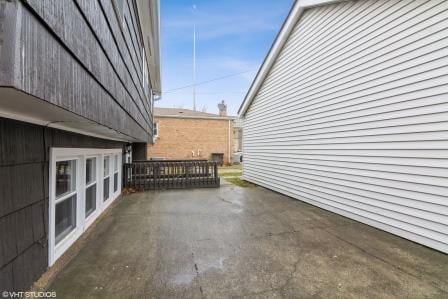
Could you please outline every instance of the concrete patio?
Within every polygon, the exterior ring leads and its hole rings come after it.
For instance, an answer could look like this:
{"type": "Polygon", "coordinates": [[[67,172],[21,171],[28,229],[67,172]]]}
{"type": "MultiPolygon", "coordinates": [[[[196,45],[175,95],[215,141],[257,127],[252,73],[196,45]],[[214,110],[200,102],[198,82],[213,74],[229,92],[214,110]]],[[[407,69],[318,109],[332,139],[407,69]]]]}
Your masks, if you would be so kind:
{"type": "Polygon", "coordinates": [[[182,190],[138,193],[122,197],[109,216],[101,221],[94,229],[86,245],[79,254],[56,278],[48,290],[55,290],[59,298],[117,297],[144,296],[159,298],[208,298],[245,297],[251,298],[294,297],[358,297],[448,298],[448,256],[376,229],[259,187],[242,188],[227,184],[218,189],[182,190]]]}

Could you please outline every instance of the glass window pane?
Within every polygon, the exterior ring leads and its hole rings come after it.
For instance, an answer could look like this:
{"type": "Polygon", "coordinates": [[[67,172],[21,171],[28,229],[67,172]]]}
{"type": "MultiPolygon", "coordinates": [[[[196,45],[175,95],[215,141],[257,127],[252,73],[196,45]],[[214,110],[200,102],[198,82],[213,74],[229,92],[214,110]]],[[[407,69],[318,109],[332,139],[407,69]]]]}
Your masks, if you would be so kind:
{"type": "Polygon", "coordinates": [[[62,161],[56,162],[56,197],[59,197],[63,195],[71,192],[76,189],[76,160],[72,160],[70,161],[62,161]]]}
{"type": "Polygon", "coordinates": [[[153,126],[153,134],[154,136],[158,136],[158,123],[154,123],[153,126]]]}
{"type": "Polygon", "coordinates": [[[118,188],[118,173],[115,173],[114,176],[114,192],[116,192],[118,188]]]}
{"type": "Polygon", "coordinates": [[[89,158],[87,159],[86,160],[86,184],[89,184],[95,181],[96,181],[96,158],[89,158]]]}
{"type": "Polygon", "coordinates": [[[55,238],[56,244],[59,242],[72,231],[76,228],[76,195],[72,196],[57,204],[56,203],[55,216],[55,238]]]}
{"type": "Polygon", "coordinates": [[[118,171],[118,155],[115,155],[114,158],[114,172],[118,171]]]}
{"type": "Polygon", "coordinates": [[[109,177],[105,179],[104,178],[103,191],[103,201],[106,201],[109,197],[109,184],[110,178],[109,177]]]}
{"type": "Polygon", "coordinates": [[[95,211],[96,207],[96,184],[94,184],[86,189],[86,196],[85,201],[86,199],[85,212],[85,216],[86,218],[95,211]]]}
{"type": "Polygon", "coordinates": [[[109,169],[110,158],[109,156],[105,156],[104,159],[104,176],[108,176],[110,172],[109,169]]]}

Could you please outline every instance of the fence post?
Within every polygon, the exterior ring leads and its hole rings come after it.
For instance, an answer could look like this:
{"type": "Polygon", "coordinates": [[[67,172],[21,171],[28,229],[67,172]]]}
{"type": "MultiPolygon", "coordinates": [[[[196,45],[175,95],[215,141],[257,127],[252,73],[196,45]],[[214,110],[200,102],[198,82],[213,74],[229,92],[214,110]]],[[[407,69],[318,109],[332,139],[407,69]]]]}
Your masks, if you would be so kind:
{"type": "Polygon", "coordinates": [[[214,185],[219,184],[218,181],[219,180],[218,175],[218,162],[214,162],[214,183],[216,184],[214,185]]]}

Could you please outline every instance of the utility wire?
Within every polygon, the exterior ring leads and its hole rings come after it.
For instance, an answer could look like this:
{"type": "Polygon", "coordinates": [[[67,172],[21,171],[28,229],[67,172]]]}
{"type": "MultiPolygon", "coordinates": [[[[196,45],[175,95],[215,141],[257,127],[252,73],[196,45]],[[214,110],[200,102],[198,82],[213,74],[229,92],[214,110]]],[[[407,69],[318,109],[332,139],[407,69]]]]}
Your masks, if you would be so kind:
{"type": "MultiPolygon", "coordinates": [[[[225,94],[243,94],[247,92],[245,91],[225,91],[221,92],[196,92],[196,94],[205,95],[225,94]]],[[[191,92],[184,92],[180,91],[182,92],[172,92],[170,93],[177,94],[191,94],[191,92]]]]}
{"type": "Polygon", "coordinates": [[[237,76],[242,74],[254,71],[256,69],[250,69],[252,70],[248,70],[241,72],[232,74],[220,77],[219,77],[205,81],[200,82],[195,84],[186,85],[181,87],[176,88],[165,91],[164,93],[171,93],[174,91],[191,87],[199,85],[201,85],[212,82],[225,79],[231,77],[237,76]]]}

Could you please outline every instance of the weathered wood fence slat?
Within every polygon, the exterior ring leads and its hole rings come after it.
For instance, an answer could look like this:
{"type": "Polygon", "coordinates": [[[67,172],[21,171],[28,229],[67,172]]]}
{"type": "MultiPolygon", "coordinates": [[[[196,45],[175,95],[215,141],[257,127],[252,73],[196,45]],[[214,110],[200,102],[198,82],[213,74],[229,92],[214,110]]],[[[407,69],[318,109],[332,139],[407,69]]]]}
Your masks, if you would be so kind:
{"type": "Polygon", "coordinates": [[[124,164],[123,177],[123,187],[130,188],[141,191],[145,190],[168,189],[206,188],[220,187],[220,179],[218,175],[218,162],[214,162],[203,160],[175,160],[153,161],[150,160],[146,161],[136,161],[124,164]]]}

